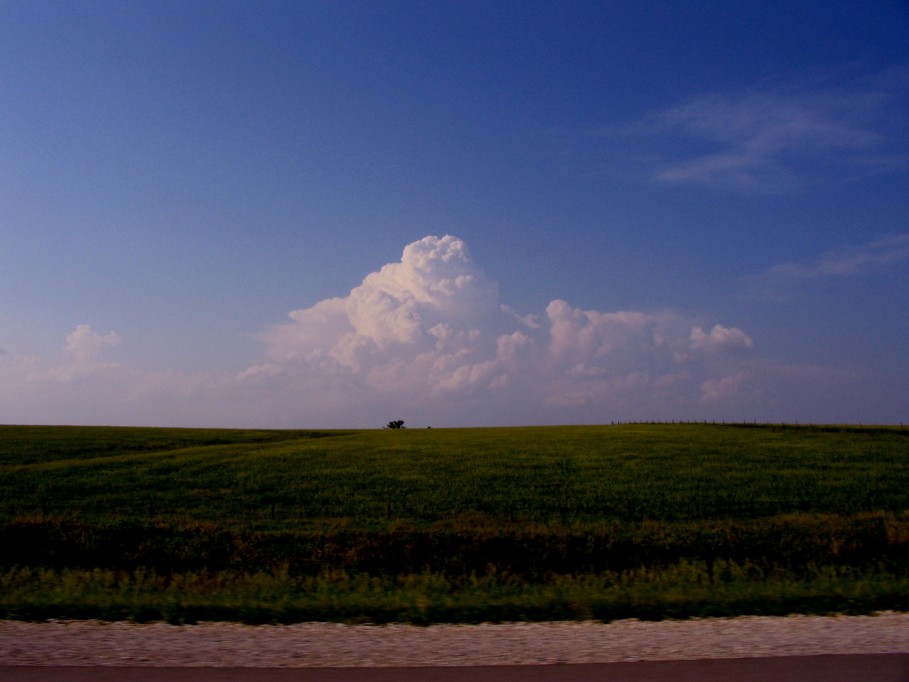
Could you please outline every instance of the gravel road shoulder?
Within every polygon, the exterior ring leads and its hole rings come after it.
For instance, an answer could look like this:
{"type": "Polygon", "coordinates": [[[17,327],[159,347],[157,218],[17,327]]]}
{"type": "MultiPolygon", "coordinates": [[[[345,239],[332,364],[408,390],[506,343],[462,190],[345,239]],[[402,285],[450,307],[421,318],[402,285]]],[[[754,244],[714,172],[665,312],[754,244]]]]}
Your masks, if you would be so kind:
{"type": "Polygon", "coordinates": [[[230,623],[204,623],[182,626],[85,621],[34,623],[0,620],[0,665],[235,667],[269,667],[273,668],[534,665],[565,663],[592,663],[833,654],[909,653],[909,614],[887,612],[872,616],[792,617],[749,617],[650,622],[627,620],[610,623],[574,622],[418,626],[400,625],[371,626],[313,623],[279,626],[252,626],[230,623]]]}

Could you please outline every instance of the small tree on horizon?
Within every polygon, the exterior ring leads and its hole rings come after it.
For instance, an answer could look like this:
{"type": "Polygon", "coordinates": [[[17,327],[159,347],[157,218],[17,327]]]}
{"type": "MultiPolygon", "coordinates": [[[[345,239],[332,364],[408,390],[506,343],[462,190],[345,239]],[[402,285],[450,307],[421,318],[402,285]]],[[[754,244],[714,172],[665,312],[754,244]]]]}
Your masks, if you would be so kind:
{"type": "Polygon", "coordinates": [[[386,425],[385,429],[402,429],[406,428],[404,425],[404,420],[394,420],[396,421],[391,421],[386,425]]]}

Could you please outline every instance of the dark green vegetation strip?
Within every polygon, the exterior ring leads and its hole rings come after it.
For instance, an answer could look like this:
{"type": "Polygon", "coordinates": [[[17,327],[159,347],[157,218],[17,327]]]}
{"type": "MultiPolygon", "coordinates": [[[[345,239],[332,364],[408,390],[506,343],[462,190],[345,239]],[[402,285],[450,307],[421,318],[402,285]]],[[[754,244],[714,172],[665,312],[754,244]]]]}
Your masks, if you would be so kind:
{"type": "Polygon", "coordinates": [[[818,613],[909,608],[909,432],[894,428],[674,425],[627,425],[598,427],[364,431],[258,431],[51,427],[0,427],[0,617],[273,621],[321,620],[418,622],[728,615],[744,613],[818,613]]]}

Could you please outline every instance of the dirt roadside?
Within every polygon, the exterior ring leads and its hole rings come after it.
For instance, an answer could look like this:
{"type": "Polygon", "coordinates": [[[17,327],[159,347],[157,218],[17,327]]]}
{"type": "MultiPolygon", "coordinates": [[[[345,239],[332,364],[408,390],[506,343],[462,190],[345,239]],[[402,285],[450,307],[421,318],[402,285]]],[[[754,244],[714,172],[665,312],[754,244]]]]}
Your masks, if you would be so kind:
{"type": "Polygon", "coordinates": [[[229,623],[203,623],[194,625],[107,623],[88,621],[35,623],[0,621],[0,666],[104,666],[149,667],[256,667],[279,668],[544,665],[821,655],[909,653],[909,614],[888,612],[873,616],[794,617],[755,617],[649,622],[628,620],[611,623],[576,622],[417,626],[399,625],[369,626],[311,623],[283,626],[251,626],[229,623]]]}

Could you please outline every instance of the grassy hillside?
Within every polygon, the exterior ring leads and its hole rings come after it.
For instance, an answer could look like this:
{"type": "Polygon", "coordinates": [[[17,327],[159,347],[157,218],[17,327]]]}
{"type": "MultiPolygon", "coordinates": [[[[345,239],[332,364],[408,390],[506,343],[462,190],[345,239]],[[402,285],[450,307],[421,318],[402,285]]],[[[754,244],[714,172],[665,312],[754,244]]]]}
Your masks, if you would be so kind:
{"type": "Polygon", "coordinates": [[[905,609],[909,600],[909,432],[895,428],[686,425],[352,431],[259,431],[69,427],[0,427],[0,610],[6,617],[229,618],[260,621],[312,619],[437,621],[687,615],[718,613],[905,609]]]}

